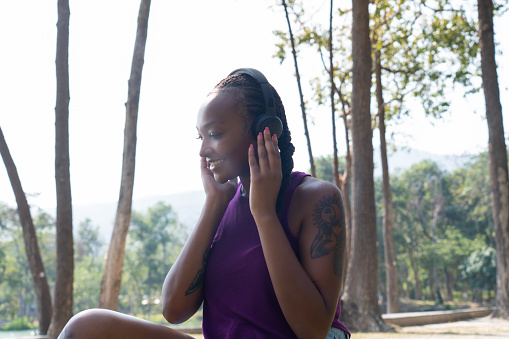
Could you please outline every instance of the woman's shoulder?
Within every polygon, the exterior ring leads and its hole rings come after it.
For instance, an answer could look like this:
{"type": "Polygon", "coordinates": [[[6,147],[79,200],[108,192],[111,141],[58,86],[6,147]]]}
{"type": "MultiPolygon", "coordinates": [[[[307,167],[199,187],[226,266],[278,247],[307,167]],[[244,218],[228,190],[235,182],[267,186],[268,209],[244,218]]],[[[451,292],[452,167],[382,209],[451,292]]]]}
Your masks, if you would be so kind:
{"type": "Polygon", "coordinates": [[[315,195],[319,196],[325,194],[339,194],[340,192],[339,188],[336,185],[326,181],[321,180],[311,176],[305,176],[299,185],[296,189],[295,194],[303,194],[310,198],[315,195]]]}
{"type": "Polygon", "coordinates": [[[292,201],[292,209],[307,214],[314,209],[316,205],[320,203],[321,201],[334,199],[335,200],[341,199],[341,193],[338,187],[331,183],[309,176],[305,176],[296,189],[292,201]]]}

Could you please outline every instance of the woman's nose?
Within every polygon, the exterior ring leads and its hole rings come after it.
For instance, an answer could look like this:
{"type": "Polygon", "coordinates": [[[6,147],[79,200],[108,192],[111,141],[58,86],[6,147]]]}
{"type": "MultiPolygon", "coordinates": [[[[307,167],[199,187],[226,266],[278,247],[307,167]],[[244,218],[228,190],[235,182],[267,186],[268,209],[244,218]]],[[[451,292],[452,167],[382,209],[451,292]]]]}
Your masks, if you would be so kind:
{"type": "Polygon", "coordinates": [[[199,152],[200,157],[207,157],[211,152],[211,147],[203,141],[202,141],[199,152]]]}

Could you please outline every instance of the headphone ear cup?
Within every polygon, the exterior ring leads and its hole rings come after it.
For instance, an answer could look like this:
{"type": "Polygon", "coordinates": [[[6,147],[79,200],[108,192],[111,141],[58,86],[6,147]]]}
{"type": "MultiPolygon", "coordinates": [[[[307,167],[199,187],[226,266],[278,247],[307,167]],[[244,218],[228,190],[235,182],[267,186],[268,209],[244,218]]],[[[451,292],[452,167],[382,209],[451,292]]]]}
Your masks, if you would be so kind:
{"type": "Polygon", "coordinates": [[[264,131],[267,126],[272,134],[276,134],[278,138],[281,136],[283,128],[282,121],[277,117],[263,114],[258,116],[253,123],[253,134],[255,139],[259,133],[264,131]]]}

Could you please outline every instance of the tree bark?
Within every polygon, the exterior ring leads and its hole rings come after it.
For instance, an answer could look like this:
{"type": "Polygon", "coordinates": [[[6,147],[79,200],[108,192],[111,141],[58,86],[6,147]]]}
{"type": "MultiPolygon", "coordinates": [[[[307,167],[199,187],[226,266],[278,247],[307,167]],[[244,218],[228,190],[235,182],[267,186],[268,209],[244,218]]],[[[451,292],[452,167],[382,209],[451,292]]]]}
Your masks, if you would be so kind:
{"type": "Polygon", "coordinates": [[[495,317],[509,318],[509,190],[507,156],[507,151],[504,136],[504,131],[495,57],[493,14],[493,4],[491,0],[478,0],[479,32],[479,42],[481,53],[482,82],[485,100],[489,137],[489,161],[493,216],[496,236],[497,266],[497,288],[495,317]]]}
{"type": "Polygon", "coordinates": [[[352,331],[374,332],[391,330],[382,320],[377,301],[377,273],[378,275],[376,220],[373,171],[373,152],[370,107],[371,65],[371,49],[370,38],[368,0],[352,0],[352,51],[353,67],[352,78],[353,82],[352,95],[352,134],[353,156],[352,209],[353,213],[352,226],[352,248],[349,260],[346,284],[343,302],[343,320],[352,331]]]}
{"type": "Polygon", "coordinates": [[[10,153],[1,128],[0,129],[0,153],[3,159],[16,200],[23,233],[26,254],[32,277],[36,299],[37,313],[39,325],[39,333],[43,335],[47,333],[51,321],[52,311],[52,301],[44,267],[40,253],[34,225],[29,206],[15,165],[10,153]]]}
{"type": "Polygon", "coordinates": [[[414,256],[413,251],[413,243],[409,248],[409,258],[410,260],[413,273],[414,281],[414,298],[417,300],[421,300],[421,287],[419,273],[419,269],[418,265],[417,260],[414,256]]]}
{"type": "Polygon", "coordinates": [[[449,268],[444,268],[445,278],[446,276],[447,300],[449,301],[453,301],[453,293],[454,289],[455,277],[454,272],[448,269],[449,268]]]}
{"type": "Polygon", "coordinates": [[[310,169],[312,177],[316,177],[316,174],[310,139],[307,123],[307,118],[301,83],[300,73],[299,71],[296,50],[295,46],[295,42],[291,25],[286,1],[284,0],[282,2],[285,12],[290,38],[295,69],[295,73],[299,92],[300,103],[305,134],[307,142],[309,159],[310,159],[310,169]]]}
{"type": "Polygon", "coordinates": [[[74,253],[73,244],[72,205],[70,179],[69,138],[69,130],[68,126],[69,116],[69,103],[70,99],[69,88],[68,50],[69,42],[69,21],[70,13],[68,0],[58,0],[57,44],[56,59],[56,69],[57,91],[55,112],[56,116],[55,123],[55,174],[57,203],[56,214],[56,243],[57,251],[53,314],[48,333],[50,339],[57,338],[63,328],[73,314],[73,280],[74,262],[73,257],[74,253]]]}
{"type": "MultiPolygon", "coordinates": [[[[342,94],[341,87],[337,90],[342,106],[342,116],[344,124],[345,132],[346,154],[345,158],[346,158],[345,170],[342,177],[341,184],[341,189],[345,213],[346,235],[345,260],[348,264],[351,250],[352,220],[351,202],[350,199],[350,183],[352,164],[352,160],[350,146],[350,142],[348,117],[348,113],[346,109],[347,104],[342,94]]],[[[343,287],[345,286],[346,278],[347,280],[348,268],[344,277],[343,287]]]]}
{"type": "Polygon", "coordinates": [[[387,313],[399,313],[398,273],[394,246],[393,229],[394,221],[392,196],[389,173],[386,139],[385,120],[385,105],[383,97],[383,91],[381,69],[381,52],[376,49],[375,54],[376,86],[376,92],[378,108],[381,159],[382,167],[383,201],[384,206],[383,225],[383,236],[386,274],[387,298],[387,313]]]}
{"type": "Polygon", "coordinates": [[[122,268],[124,257],[125,244],[131,218],[132,197],[134,182],[137,122],[142,73],[147,35],[149,15],[151,0],[142,0],[139,8],[137,32],[128,89],[128,97],[126,105],[126,118],[124,136],[124,147],[121,183],[118,206],[111,240],[102,280],[99,307],[113,310],[117,310],[122,274],[122,268]]]}
{"type": "Polygon", "coordinates": [[[334,100],[335,88],[334,76],[333,53],[333,45],[332,41],[333,35],[333,0],[331,0],[330,4],[329,29],[329,62],[330,62],[329,69],[329,73],[331,90],[330,94],[331,106],[331,121],[332,127],[333,149],[333,176],[335,185],[339,188],[341,188],[339,173],[338,156],[337,142],[336,133],[335,98],[334,100]]]}
{"type": "Polygon", "coordinates": [[[432,267],[428,269],[428,273],[429,277],[428,277],[430,293],[430,300],[436,301],[437,299],[437,293],[436,295],[437,288],[434,271],[434,264],[433,267],[432,267]]]}

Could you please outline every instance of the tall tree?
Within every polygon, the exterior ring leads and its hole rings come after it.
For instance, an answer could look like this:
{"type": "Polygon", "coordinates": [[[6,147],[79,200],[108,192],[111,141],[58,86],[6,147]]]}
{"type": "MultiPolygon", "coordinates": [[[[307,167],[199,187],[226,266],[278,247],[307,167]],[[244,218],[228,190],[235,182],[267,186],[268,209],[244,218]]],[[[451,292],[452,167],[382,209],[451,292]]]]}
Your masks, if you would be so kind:
{"type": "Polygon", "coordinates": [[[493,17],[493,2],[489,0],[478,0],[479,33],[479,42],[481,53],[482,84],[484,93],[489,136],[489,161],[493,216],[496,236],[497,266],[497,282],[496,309],[495,313],[498,317],[509,318],[509,187],[507,157],[507,151],[505,142],[502,112],[496,66],[493,17]]]}
{"type": "Polygon", "coordinates": [[[70,13],[68,0],[58,0],[57,44],[56,57],[56,70],[57,90],[55,111],[56,115],[55,122],[55,173],[57,204],[56,217],[56,230],[57,256],[53,314],[48,333],[48,338],[56,338],[73,314],[73,280],[74,262],[73,258],[74,252],[73,245],[72,208],[70,178],[69,139],[69,103],[70,99],[69,88],[68,48],[69,44],[69,21],[70,13]]]}
{"type": "Polygon", "coordinates": [[[385,127],[385,105],[383,97],[382,75],[381,68],[381,51],[375,50],[376,93],[378,108],[378,119],[380,134],[380,145],[382,169],[382,182],[384,214],[383,221],[383,233],[384,251],[386,275],[387,305],[387,313],[395,313],[399,312],[398,276],[394,246],[393,232],[394,218],[393,212],[392,193],[390,184],[385,127]]]}
{"type": "Polygon", "coordinates": [[[119,199],[113,232],[104,269],[99,303],[99,307],[113,310],[117,310],[118,304],[118,298],[120,290],[126,238],[131,218],[132,197],[134,181],[137,124],[139,100],[147,34],[151,0],[141,0],[138,17],[138,25],[128,89],[128,97],[126,105],[126,118],[124,136],[124,146],[122,172],[119,199]]]}
{"type": "Polygon", "coordinates": [[[351,109],[352,121],[353,174],[352,183],[352,242],[348,266],[348,270],[343,301],[343,318],[348,327],[355,331],[383,331],[390,329],[382,320],[377,301],[377,280],[378,267],[377,252],[376,215],[374,198],[373,159],[373,152],[370,107],[371,69],[371,49],[369,19],[369,7],[370,0],[352,0],[352,57],[353,61],[352,76],[353,85],[351,109]]]}
{"type": "Polygon", "coordinates": [[[334,65],[333,38],[333,0],[331,0],[330,3],[329,28],[329,35],[328,39],[329,51],[329,79],[331,88],[330,90],[331,112],[332,137],[333,141],[333,170],[334,182],[340,189],[341,187],[339,172],[338,155],[336,132],[336,120],[335,97],[334,70],[334,65]]]}
{"type": "Polygon", "coordinates": [[[46,274],[40,252],[33,221],[28,203],[14,162],[10,153],[1,128],[0,129],[0,152],[2,156],[16,200],[18,208],[18,212],[22,228],[26,254],[30,269],[35,293],[40,334],[46,334],[50,325],[52,313],[52,301],[46,274]]]}
{"type": "MultiPolygon", "coordinates": [[[[300,102],[302,116],[305,134],[307,142],[309,159],[310,163],[310,169],[312,177],[316,177],[314,161],[308,127],[307,124],[307,119],[306,110],[301,83],[301,79],[299,70],[298,66],[297,53],[295,45],[295,41],[290,20],[289,15],[288,6],[285,0],[282,0],[282,4],[284,8],[289,33],[292,52],[294,63],[295,70],[295,74],[299,92],[300,102]]],[[[285,58],[280,56],[285,54],[281,54],[281,46],[280,48],[280,53],[279,53],[281,61],[285,58]]],[[[282,32],[277,33],[281,36],[283,36],[282,32]]],[[[282,48],[284,52],[284,47],[282,47],[282,48]]]]}
{"type": "Polygon", "coordinates": [[[377,0],[373,2],[376,7],[372,16],[373,36],[372,43],[375,59],[375,71],[376,95],[378,107],[378,126],[380,133],[380,141],[382,172],[384,216],[383,221],[383,236],[386,273],[387,299],[387,313],[399,312],[398,279],[393,236],[394,218],[387,152],[386,122],[408,112],[403,109],[405,98],[410,94],[420,98],[426,114],[438,117],[447,110],[449,103],[444,91],[451,82],[465,83],[464,75],[468,64],[463,62],[456,66],[458,60],[450,60],[451,50],[458,54],[461,60],[468,59],[468,51],[476,48],[469,46],[469,39],[458,32],[472,33],[470,26],[463,18],[461,9],[454,9],[444,1],[433,3],[438,8],[432,8],[423,2],[419,3],[402,0],[377,0]],[[391,98],[386,103],[384,97],[391,98]],[[446,63],[450,67],[442,67],[446,63]]]}

